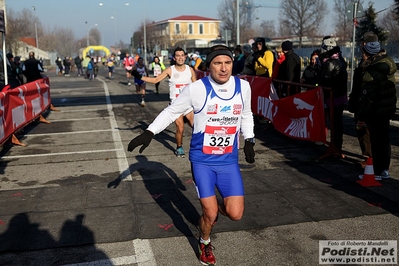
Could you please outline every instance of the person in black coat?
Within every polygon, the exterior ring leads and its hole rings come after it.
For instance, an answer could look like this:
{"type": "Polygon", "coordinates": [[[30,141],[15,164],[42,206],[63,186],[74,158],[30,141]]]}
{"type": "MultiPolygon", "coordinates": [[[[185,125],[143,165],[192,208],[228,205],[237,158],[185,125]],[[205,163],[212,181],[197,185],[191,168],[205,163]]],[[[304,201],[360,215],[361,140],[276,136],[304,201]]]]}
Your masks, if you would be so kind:
{"type": "Polygon", "coordinates": [[[8,82],[12,89],[13,88],[20,86],[22,84],[18,78],[19,68],[19,67],[14,61],[14,57],[11,53],[7,53],[6,58],[7,56],[8,61],[7,64],[8,78],[8,82]]]}
{"type": "MultiPolygon", "coordinates": [[[[334,39],[329,36],[323,38],[321,49],[322,47],[322,52],[319,57],[321,62],[321,76],[320,85],[324,87],[328,87],[332,88],[333,96],[332,102],[334,107],[333,113],[334,121],[333,120],[334,135],[333,144],[337,152],[338,152],[342,155],[343,133],[344,129],[343,120],[343,113],[347,100],[347,84],[348,80],[347,65],[342,56],[340,48],[336,43],[334,39]]],[[[325,92],[325,103],[327,107],[327,113],[329,112],[330,106],[330,96],[329,92],[325,92]]]]}
{"type": "Polygon", "coordinates": [[[30,52],[29,55],[29,59],[24,62],[23,66],[22,71],[26,78],[27,82],[27,83],[43,78],[41,74],[43,71],[43,69],[39,61],[40,60],[35,59],[35,55],[34,52],[30,52]]]}
{"type": "Polygon", "coordinates": [[[300,81],[300,83],[305,84],[317,86],[320,84],[321,70],[321,66],[319,58],[320,50],[316,50],[314,51],[313,51],[310,57],[310,63],[305,69],[302,74],[300,81]]]}
{"type": "MultiPolygon", "coordinates": [[[[282,49],[285,55],[285,59],[280,66],[277,79],[280,80],[298,83],[300,82],[301,68],[301,61],[298,55],[294,53],[291,41],[284,41],[282,44],[282,49]]],[[[280,94],[280,96],[284,97],[286,96],[293,95],[301,91],[297,91],[297,86],[290,86],[289,91],[288,88],[284,85],[280,94]]]]}

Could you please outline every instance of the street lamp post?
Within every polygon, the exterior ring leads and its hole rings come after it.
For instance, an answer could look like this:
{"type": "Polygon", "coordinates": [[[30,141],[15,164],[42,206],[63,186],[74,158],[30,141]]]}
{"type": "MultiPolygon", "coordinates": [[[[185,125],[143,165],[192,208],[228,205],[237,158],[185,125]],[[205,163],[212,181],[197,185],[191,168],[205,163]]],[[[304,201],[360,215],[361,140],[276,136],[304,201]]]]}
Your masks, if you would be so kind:
{"type": "MultiPolygon", "coordinates": [[[[89,27],[88,26],[87,33],[87,37],[86,35],[87,39],[87,47],[91,46],[90,45],[89,39],[90,31],[91,28],[98,26],[98,25],[96,22],[95,24],[89,27]]],[[[87,24],[87,20],[85,23],[87,24]]]]}
{"type": "MultiPolygon", "coordinates": [[[[113,12],[113,16],[109,17],[114,20],[114,32],[115,44],[115,48],[116,50],[117,40],[117,34],[116,17],[116,9],[115,11],[114,7],[110,6],[112,8],[113,12]]],[[[99,6],[105,6],[105,4],[101,2],[100,1],[99,6]]],[[[131,4],[127,2],[127,3],[124,4],[124,6],[128,6],[131,4]]]]}
{"type": "MultiPolygon", "coordinates": [[[[35,21],[34,25],[35,29],[35,36],[36,44],[36,48],[39,49],[38,42],[37,28],[36,15],[35,16],[35,21]]],[[[35,6],[32,6],[32,9],[34,12],[35,15],[35,10],[36,10],[35,6]]]]}
{"type": "Polygon", "coordinates": [[[147,65],[147,46],[146,25],[146,5],[144,2],[144,24],[143,22],[144,27],[143,31],[144,35],[144,61],[146,67],[147,65]]]}

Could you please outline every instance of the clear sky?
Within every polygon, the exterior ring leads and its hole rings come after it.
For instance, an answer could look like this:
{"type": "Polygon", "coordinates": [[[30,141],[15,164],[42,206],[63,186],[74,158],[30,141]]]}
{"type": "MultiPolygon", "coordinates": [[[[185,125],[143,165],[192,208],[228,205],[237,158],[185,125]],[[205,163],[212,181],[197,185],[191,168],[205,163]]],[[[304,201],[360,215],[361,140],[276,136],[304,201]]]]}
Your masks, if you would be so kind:
{"type": "MultiPolygon", "coordinates": [[[[35,14],[39,17],[41,22],[46,29],[52,29],[54,25],[73,29],[76,38],[81,38],[86,37],[88,30],[96,24],[102,36],[102,41],[105,46],[109,46],[120,40],[129,43],[133,32],[137,30],[145,18],[149,21],[158,21],[182,15],[195,15],[218,19],[218,6],[225,0],[201,0],[197,1],[191,0],[5,0],[7,8],[11,8],[15,11],[19,11],[24,8],[31,9],[35,7],[35,14]],[[98,3],[103,3],[102,7],[98,3]],[[129,6],[124,5],[129,2],[129,6]]],[[[256,9],[255,14],[260,19],[257,21],[266,20],[278,20],[278,8],[271,8],[261,7],[256,9]]],[[[377,12],[393,4],[393,0],[374,0],[374,6],[377,12]]],[[[254,0],[254,4],[259,5],[279,6],[281,0],[254,0]]],[[[331,10],[333,6],[333,0],[326,0],[331,10]]],[[[368,7],[368,1],[366,0],[364,6],[368,7]]],[[[331,32],[325,32],[325,34],[331,34],[331,32]]]]}

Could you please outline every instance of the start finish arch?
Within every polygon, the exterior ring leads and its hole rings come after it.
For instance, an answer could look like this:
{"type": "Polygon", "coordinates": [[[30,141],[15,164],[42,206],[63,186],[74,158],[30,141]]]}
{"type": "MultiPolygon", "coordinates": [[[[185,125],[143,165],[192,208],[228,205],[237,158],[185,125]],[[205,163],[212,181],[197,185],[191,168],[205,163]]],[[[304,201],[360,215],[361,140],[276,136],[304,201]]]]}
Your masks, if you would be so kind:
{"type": "Polygon", "coordinates": [[[85,58],[87,54],[88,55],[90,50],[94,50],[96,51],[101,50],[105,52],[106,56],[110,55],[110,50],[104,46],[89,46],[85,48],[82,53],[82,58],[85,58]]]}

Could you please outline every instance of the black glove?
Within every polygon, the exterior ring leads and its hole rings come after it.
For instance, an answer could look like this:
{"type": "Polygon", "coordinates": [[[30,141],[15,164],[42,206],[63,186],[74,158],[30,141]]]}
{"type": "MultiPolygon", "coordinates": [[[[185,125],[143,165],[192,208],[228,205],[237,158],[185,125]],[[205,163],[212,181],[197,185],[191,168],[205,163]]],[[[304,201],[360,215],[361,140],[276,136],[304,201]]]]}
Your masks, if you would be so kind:
{"type": "Polygon", "coordinates": [[[132,70],[131,73],[134,77],[140,80],[141,80],[142,76],[142,74],[141,76],[137,70],[132,70]]]}
{"type": "Polygon", "coordinates": [[[139,151],[139,153],[142,153],[145,148],[149,145],[154,135],[155,134],[148,130],[145,131],[145,132],[138,136],[132,139],[129,144],[127,150],[131,152],[132,151],[138,146],[142,145],[142,146],[139,151]]]}
{"type": "Polygon", "coordinates": [[[258,61],[258,60],[261,56],[262,55],[258,52],[257,51],[254,55],[254,60],[257,61],[258,61]]]}
{"type": "Polygon", "coordinates": [[[250,163],[251,164],[255,162],[255,154],[253,146],[255,144],[249,141],[245,141],[244,150],[245,158],[246,162],[250,163]]]}

